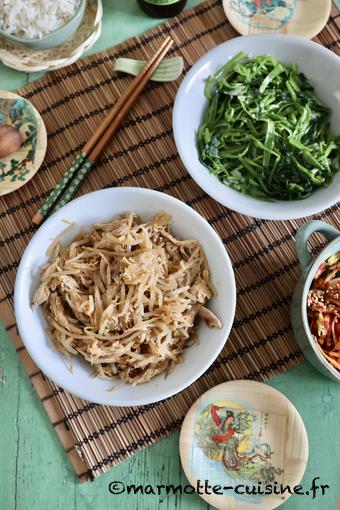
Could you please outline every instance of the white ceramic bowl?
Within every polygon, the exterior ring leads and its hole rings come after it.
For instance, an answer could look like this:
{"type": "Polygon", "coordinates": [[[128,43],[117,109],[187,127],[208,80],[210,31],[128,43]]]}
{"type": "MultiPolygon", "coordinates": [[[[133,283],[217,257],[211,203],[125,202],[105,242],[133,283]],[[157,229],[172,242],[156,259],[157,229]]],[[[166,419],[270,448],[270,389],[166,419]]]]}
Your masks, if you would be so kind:
{"type": "Polygon", "coordinates": [[[223,244],[211,226],[196,212],[184,203],[166,194],[141,188],[112,188],[91,193],[71,202],[51,216],[35,234],[26,249],[20,263],[16,279],[14,300],[16,319],[21,337],[29,354],[42,371],[54,382],[68,391],[84,399],[102,404],[120,406],[144,405],[164,399],[179,392],[191,384],[207,370],[222,349],[228,337],[234,318],[236,299],[235,281],[231,262],[223,244]],[[125,385],[111,392],[107,389],[119,383],[91,377],[91,367],[78,356],[73,356],[74,374],[68,370],[69,359],[57,352],[46,333],[47,324],[40,307],[32,306],[32,296],[38,285],[41,264],[46,263],[46,250],[54,238],[66,228],[63,220],[77,221],[77,226],[61,238],[63,243],[68,245],[81,228],[91,228],[93,223],[109,221],[126,211],[135,211],[143,219],[149,219],[158,212],[165,211],[173,216],[173,232],[182,239],[193,238],[199,240],[207,256],[212,280],[219,294],[209,301],[209,307],[223,322],[223,329],[209,329],[202,321],[197,331],[201,342],[192,346],[185,351],[183,363],[176,366],[174,370],[166,379],[161,374],[146,384],[135,386],[125,385]]]}
{"type": "Polygon", "coordinates": [[[315,191],[308,199],[297,201],[285,201],[265,202],[240,193],[224,185],[201,164],[199,160],[195,137],[207,103],[204,93],[205,80],[239,51],[247,51],[249,56],[270,54],[284,63],[296,63],[299,70],[305,74],[315,88],[316,94],[332,109],[331,126],[334,134],[340,134],[340,59],[335,54],[318,44],[299,37],[278,34],[276,35],[262,35],[237,37],[218,46],[208,52],[192,67],[183,80],[176,97],[173,113],[173,128],[176,145],[180,156],[187,170],[204,191],[220,203],[239,213],[264,219],[283,220],[305,217],[319,212],[336,203],[340,197],[340,172],[336,175],[331,186],[315,191]]]}

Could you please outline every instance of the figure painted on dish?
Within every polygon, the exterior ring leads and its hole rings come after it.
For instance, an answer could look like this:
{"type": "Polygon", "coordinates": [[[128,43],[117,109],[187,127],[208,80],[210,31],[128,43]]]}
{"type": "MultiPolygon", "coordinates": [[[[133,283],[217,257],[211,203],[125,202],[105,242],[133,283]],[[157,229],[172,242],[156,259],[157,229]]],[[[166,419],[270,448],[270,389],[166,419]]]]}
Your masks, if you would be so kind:
{"type": "Polygon", "coordinates": [[[239,20],[245,24],[251,24],[253,28],[268,30],[278,30],[288,22],[293,16],[296,6],[296,0],[232,0],[230,6],[239,16],[239,20]]]}
{"type": "Polygon", "coordinates": [[[214,403],[203,410],[200,414],[195,427],[195,437],[198,445],[210,459],[221,462],[224,469],[232,479],[242,480],[261,481],[267,483],[272,482],[275,478],[275,474],[281,474],[282,470],[273,466],[271,462],[273,452],[269,444],[261,441],[261,431],[255,432],[254,425],[257,419],[255,414],[243,408],[237,409],[219,405],[214,403]]]}

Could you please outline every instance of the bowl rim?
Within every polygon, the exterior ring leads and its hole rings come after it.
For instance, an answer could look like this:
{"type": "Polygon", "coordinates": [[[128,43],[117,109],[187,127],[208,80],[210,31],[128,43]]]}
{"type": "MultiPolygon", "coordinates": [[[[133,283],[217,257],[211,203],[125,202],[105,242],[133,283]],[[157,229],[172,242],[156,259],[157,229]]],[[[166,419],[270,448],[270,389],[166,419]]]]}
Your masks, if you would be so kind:
{"type": "MultiPolygon", "coordinates": [[[[172,123],[174,139],[179,156],[186,170],[197,184],[211,197],[219,203],[237,213],[265,220],[289,220],[302,218],[316,214],[332,206],[337,201],[329,197],[323,201],[323,206],[315,206],[313,202],[309,203],[304,200],[280,201],[273,201],[269,204],[286,204],[286,211],[277,211],[274,207],[263,212],[256,212],[256,208],[268,203],[241,193],[223,184],[215,177],[218,188],[209,183],[204,175],[197,171],[197,164],[201,165],[210,176],[209,170],[198,159],[192,162],[191,154],[187,151],[181,136],[181,128],[182,111],[179,106],[183,99],[185,89],[204,66],[211,62],[214,55],[219,53],[222,48],[227,48],[237,40],[260,41],[268,41],[268,54],[271,54],[270,47],[270,41],[289,42],[319,53],[321,58],[326,56],[334,61],[334,65],[340,66],[340,59],[335,53],[314,41],[309,40],[301,36],[278,33],[270,34],[241,35],[223,42],[215,46],[202,55],[190,68],[183,79],[177,91],[173,107],[172,123]],[[235,193],[235,197],[221,198],[222,187],[226,187],[229,192],[235,193]],[[240,195],[254,202],[239,205],[237,198],[240,195]],[[304,204],[299,211],[295,211],[294,204],[304,204]]],[[[313,191],[312,196],[323,188],[313,191]]],[[[196,152],[197,147],[195,142],[196,152]]]]}
{"type": "MultiPolygon", "coordinates": [[[[27,267],[26,259],[30,256],[29,248],[38,231],[34,235],[28,244],[22,257],[17,272],[14,290],[14,309],[18,330],[27,351],[31,358],[48,378],[77,397],[100,404],[123,407],[145,405],[152,404],[178,394],[193,383],[206,372],[219,355],[228,340],[234,322],[237,298],[235,276],[231,260],[225,246],[217,233],[205,218],[183,201],[165,193],[150,189],[135,187],[117,187],[98,190],[84,195],[71,201],[48,218],[44,224],[38,229],[41,236],[57,218],[67,217],[67,209],[74,207],[74,203],[86,202],[88,195],[99,195],[114,192],[127,194],[137,192],[151,197],[156,195],[160,196],[167,202],[179,205],[191,216],[195,217],[199,222],[204,223],[209,228],[217,246],[221,247],[221,255],[226,263],[231,291],[228,304],[230,312],[224,321],[224,326],[221,332],[221,339],[209,357],[202,361],[200,368],[189,378],[183,379],[174,385],[175,389],[164,392],[160,389],[156,395],[151,395],[146,399],[141,400],[137,398],[128,402],[112,403],[109,399],[113,394],[108,393],[107,400],[99,398],[95,400],[86,394],[86,388],[74,391],[68,384],[64,385],[63,374],[61,370],[56,375],[54,371],[47,368],[42,369],[41,359],[32,351],[30,342],[24,341],[28,335],[21,304],[21,289],[23,277],[27,267]]],[[[207,254],[208,264],[210,258],[207,254]]]]}
{"type": "Polygon", "coordinates": [[[39,38],[31,38],[16,36],[18,35],[9,34],[0,27],[0,36],[4,38],[24,45],[28,44],[32,44],[41,42],[45,42],[54,37],[60,33],[62,33],[65,28],[80,14],[86,4],[87,0],[80,0],[79,5],[76,10],[73,16],[66,21],[63,25],[39,38]]]}
{"type": "Polygon", "coordinates": [[[316,345],[311,333],[307,313],[307,296],[310,289],[313,278],[317,270],[324,261],[328,259],[331,255],[326,256],[324,252],[329,251],[330,247],[333,253],[340,250],[333,249],[336,245],[340,244],[340,236],[339,236],[325,246],[319,254],[314,260],[309,268],[304,281],[301,302],[301,313],[303,326],[305,334],[312,349],[317,358],[326,370],[340,382],[340,372],[331,365],[321,353],[316,345]]]}

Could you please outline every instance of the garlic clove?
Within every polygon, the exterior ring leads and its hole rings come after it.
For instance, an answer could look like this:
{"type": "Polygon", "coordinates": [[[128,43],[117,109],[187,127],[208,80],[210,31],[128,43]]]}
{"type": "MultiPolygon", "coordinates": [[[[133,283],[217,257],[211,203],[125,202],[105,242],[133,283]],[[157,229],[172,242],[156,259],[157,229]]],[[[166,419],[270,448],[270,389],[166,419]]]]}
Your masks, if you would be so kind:
{"type": "Polygon", "coordinates": [[[0,158],[3,158],[12,154],[17,151],[20,147],[22,143],[22,139],[20,134],[18,130],[13,127],[9,125],[0,125],[0,158]]]}

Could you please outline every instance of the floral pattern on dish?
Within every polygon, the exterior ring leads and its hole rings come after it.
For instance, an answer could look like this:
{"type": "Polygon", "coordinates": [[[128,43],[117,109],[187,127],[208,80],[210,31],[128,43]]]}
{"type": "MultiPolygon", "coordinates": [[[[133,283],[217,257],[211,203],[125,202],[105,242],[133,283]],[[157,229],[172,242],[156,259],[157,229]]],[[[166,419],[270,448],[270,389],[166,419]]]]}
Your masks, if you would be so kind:
{"type": "Polygon", "coordinates": [[[10,125],[19,131],[22,139],[22,144],[18,151],[6,157],[0,159],[0,184],[7,180],[11,182],[20,181],[25,181],[32,168],[34,161],[37,143],[37,134],[38,126],[34,111],[30,103],[21,98],[15,99],[10,99],[0,98],[0,125],[10,125]]]}
{"type": "Polygon", "coordinates": [[[6,91],[0,91],[0,126],[7,125],[16,129],[20,134],[22,142],[20,148],[13,153],[5,157],[0,158],[0,196],[7,194],[19,188],[25,184],[33,177],[40,167],[44,159],[47,145],[47,135],[44,123],[39,113],[33,105],[25,99],[14,93],[6,91]]]}

